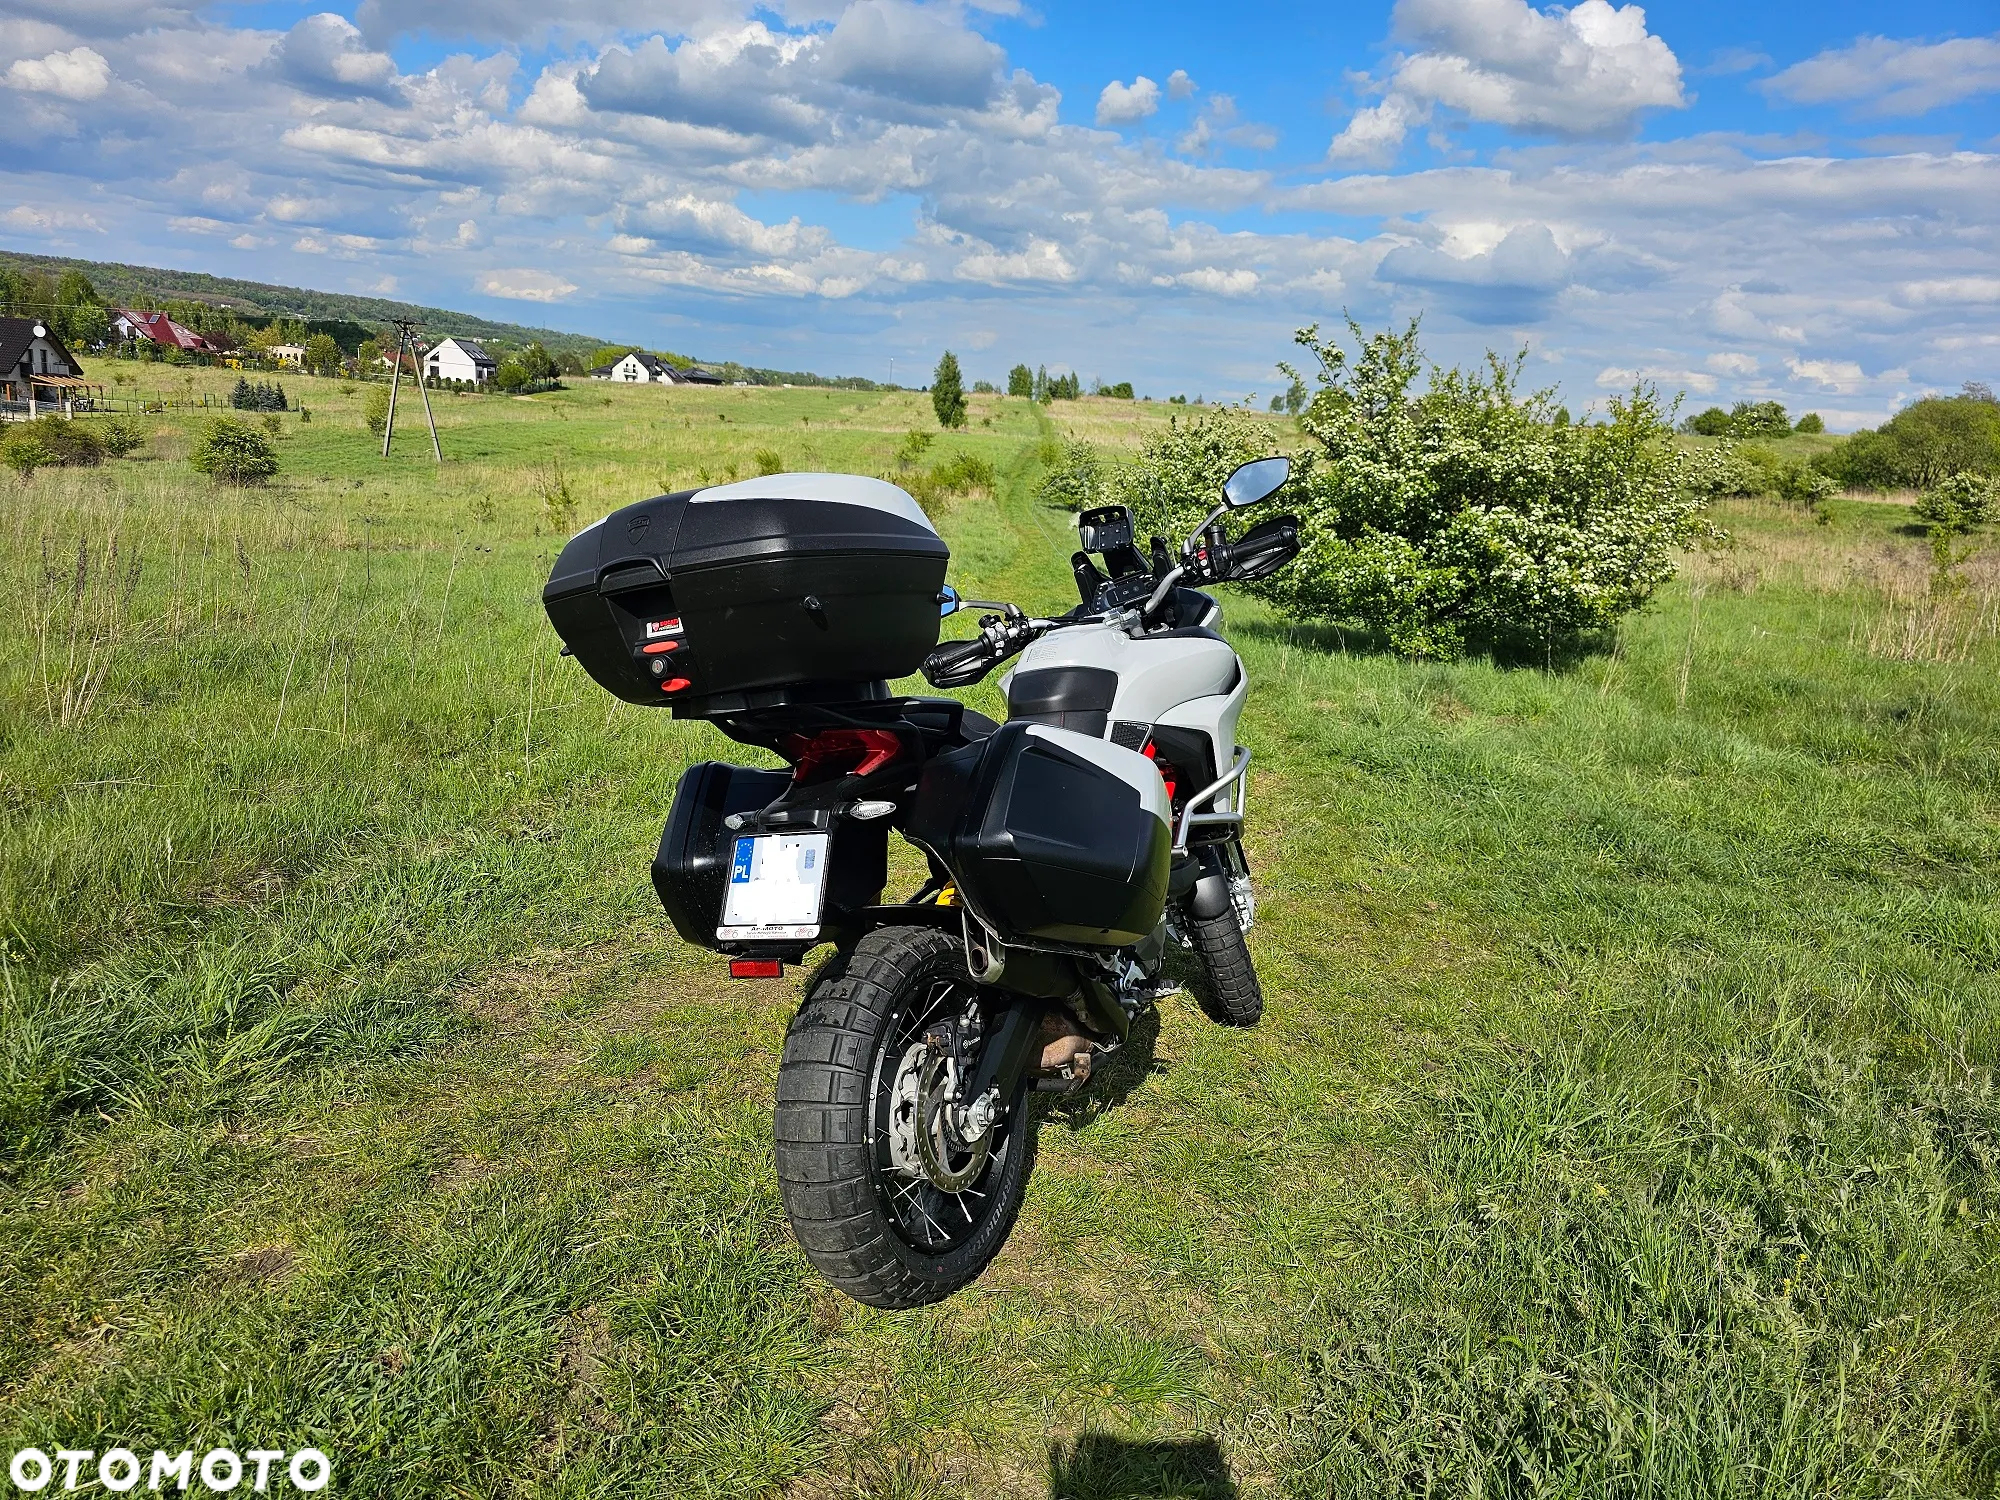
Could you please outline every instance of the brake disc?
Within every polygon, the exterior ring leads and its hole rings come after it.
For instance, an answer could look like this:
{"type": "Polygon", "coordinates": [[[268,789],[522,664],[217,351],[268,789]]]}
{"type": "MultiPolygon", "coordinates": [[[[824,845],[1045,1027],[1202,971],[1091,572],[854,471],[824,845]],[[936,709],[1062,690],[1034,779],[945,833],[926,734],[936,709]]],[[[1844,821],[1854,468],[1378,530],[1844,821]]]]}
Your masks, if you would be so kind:
{"type": "Polygon", "coordinates": [[[921,1040],[907,1048],[898,1063],[890,1094],[887,1136],[892,1165],[902,1175],[927,1182],[941,1191],[956,1194],[975,1184],[987,1163],[992,1140],[991,1123],[972,1141],[963,1140],[953,1126],[946,1061],[921,1040]],[[951,1164],[955,1157],[962,1159],[955,1169],[951,1164]]]}

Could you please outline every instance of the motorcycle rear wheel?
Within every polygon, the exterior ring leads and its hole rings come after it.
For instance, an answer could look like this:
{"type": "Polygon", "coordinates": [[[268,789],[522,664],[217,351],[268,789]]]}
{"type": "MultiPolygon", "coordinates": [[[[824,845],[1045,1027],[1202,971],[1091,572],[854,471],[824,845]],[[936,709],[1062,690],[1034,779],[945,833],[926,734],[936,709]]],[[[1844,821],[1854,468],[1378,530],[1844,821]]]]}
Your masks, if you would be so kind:
{"type": "MultiPolygon", "coordinates": [[[[954,1161],[970,1178],[950,1191],[910,1172],[906,1143],[900,1161],[892,1134],[909,1104],[911,1060],[923,1054],[926,1034],[979,999],[958,940],[933,928],[887,927],[864,936],[839,971],[814,986],[790,1028],[780,1069],[774,1136],[781,1196],[796,1237],[809,1262],[840,1290],[868,1305],[901,1310],[942,1300],[977,1278],[1003,1246],[1019,1210],[1036,1152],[1026,1077],[986,1141],[984,1158],[963,1149],[954,1161]]],[[[910,1121],[900,1120],[907,1143],[910,1121]]]]}

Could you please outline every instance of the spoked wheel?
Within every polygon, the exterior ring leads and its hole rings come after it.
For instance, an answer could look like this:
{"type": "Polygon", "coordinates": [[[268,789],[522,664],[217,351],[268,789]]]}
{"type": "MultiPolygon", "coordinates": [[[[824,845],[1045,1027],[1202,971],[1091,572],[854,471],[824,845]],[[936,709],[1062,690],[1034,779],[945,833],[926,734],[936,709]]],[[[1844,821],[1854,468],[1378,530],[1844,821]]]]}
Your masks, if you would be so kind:
{"type": "Polygon", "coordinates": [[[1020,1206],[1036,1148],[1025,1077],[1001,1110],[954,1097],[996,1019],[965,970],[961,944],[934,928],[880,928],[858,943],[842,973],[813,990],[790,1029],[779,1077],[775,1138],[781,1193],[795,1236],[812,1264],[841,1290],[870,1305],[904,1309],[940,1300],[975,1279],[1004,1244],[1020,1206]]]}

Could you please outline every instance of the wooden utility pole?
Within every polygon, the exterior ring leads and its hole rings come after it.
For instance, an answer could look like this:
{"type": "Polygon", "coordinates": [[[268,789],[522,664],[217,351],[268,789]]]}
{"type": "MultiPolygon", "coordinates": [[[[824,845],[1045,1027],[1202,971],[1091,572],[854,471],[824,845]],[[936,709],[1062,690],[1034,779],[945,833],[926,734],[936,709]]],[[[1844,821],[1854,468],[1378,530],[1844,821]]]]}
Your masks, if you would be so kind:
{"type": "Polygon", "coordinates": [[[383,457],[389,457],[395,417],[396,403],[403,352],[408,349],[416,370],[416,378],[432,438],[435,460],[441,464],[442,456],[434,416],[424,383],[421,359],[418,349],[414,322],[397,319],[391,321],[398,332],[398,345],[392,373],[392,386],[384,436],[383,457]]]}

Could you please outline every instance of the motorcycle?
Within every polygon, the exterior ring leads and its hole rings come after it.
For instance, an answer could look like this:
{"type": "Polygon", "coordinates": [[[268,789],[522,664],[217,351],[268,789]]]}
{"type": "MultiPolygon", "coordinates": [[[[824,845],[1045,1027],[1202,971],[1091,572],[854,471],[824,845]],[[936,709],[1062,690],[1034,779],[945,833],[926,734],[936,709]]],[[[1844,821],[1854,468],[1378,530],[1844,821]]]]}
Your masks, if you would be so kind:
{"type": "Polygon", "coordinates": [[[1206,585],[1266,578],[1299,551],[1297,518],[1277,515],[1230,539],[1224,518],[1273,497],[1289,479],[1290,460],[1275,456],[1238,467],[1209,516],[1176,549],[1156,536],[1142,554],[1126,507],[1102,506],[1079,516],[1078,606],[1056,618],[1035,618],[1011,603],[967,599],[942,580],[949,553],[915,502],[893,485],[848,475],[780,475],[658,497],[618,511],[573,538],[556,562],[543,601],[565,647],[599,683],[632,702],[662,704],[780,756],[784,771],[702,762],[683,773],[652,869],[657,897],[684,939],[729,956],[732,977],[770,979],[830,942],[789,1030],[778,1077],[774,1147],[782,1202],[806,1258],[841,1291],[876,1307],[909,1308],[941,1300],[977,1278],[1007,1240],[1036,1153],[1032,1093],[1074,1093],[1167,992],[1170,949],[1190,955],[1202,1009],[1223,1025],[1254,1025],[1264,1001],[1246,941],[1256,904],[1242,839],[1250,755],[1234,739],[1249,684],[1206,585]],[[967,687],[1006,662],[1007,721],[997,725],[951,698],[895,697],[886,682],[918,668],[934,687],[967,687]],[[911,896],[884,903],[891,828],[924,853],[929,876],[911,896]],[[938,645],[940,621],[964,610],[980,614],[976,635],[938,645]]]}

